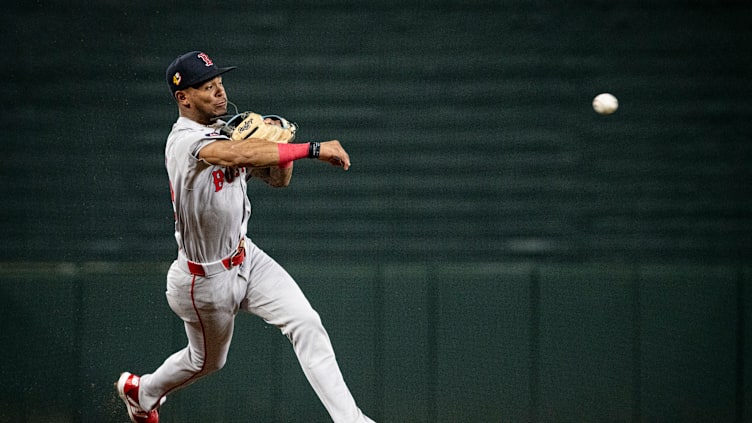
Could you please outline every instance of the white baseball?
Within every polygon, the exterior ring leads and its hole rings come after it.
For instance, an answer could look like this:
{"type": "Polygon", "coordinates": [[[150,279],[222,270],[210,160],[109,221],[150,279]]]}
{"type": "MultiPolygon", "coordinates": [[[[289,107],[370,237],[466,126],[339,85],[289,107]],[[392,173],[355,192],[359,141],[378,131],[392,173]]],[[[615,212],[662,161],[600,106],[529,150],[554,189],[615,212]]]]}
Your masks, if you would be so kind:
{"type": "Polygon", "coordinates": [[[613,113],[617,110],[619,106],[618,101],[616,97],[609,93],[601,93],[594,98],[592,104],[593,109],[600,115],[609,115],[613,113]]]}

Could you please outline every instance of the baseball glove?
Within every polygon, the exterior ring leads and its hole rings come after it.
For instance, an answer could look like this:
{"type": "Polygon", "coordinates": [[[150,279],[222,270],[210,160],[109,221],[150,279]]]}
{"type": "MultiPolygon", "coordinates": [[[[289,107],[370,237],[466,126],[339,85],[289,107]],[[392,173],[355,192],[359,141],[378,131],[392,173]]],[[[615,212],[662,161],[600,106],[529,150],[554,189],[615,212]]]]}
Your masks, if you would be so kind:
{"type": "Polygon", "coordinates": [[[249,138],[260,138],[269,141],[280,143],[288,143],[294,140],[298,125],[278,115],[267,115],[263,116],[257,113],[247,111],[242,113],[237,114],[228,120],[224,126],[220,129],[220,133],[234,140],[243,140],[249,138]],[[279,121],[280,125],[266,123],[265,118],[269,118],[279,121]]]}

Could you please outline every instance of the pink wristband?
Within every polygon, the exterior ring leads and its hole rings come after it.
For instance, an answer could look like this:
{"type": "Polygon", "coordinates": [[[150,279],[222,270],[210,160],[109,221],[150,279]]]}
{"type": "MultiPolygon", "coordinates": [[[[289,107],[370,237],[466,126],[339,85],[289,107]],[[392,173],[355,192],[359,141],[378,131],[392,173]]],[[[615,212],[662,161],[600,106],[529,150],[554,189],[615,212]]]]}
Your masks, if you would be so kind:
{"type": "Polygon", "coordinates": [[[280,143],[278,145],[279,161],[279,167],[284,168],[289,167],[290,163],[296,160],[308,157],[309,143],[288,144],[280,143]]]}

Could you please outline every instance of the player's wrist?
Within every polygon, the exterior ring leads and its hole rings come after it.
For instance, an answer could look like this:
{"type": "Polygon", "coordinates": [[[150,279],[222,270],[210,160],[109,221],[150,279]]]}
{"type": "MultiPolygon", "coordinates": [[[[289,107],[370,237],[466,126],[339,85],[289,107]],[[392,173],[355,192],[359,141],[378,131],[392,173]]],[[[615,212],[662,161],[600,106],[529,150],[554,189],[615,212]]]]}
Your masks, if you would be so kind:
{"type": "Polygon", "coordinates": [[[308,158],[319,158],[320,154],[320,146],[321,148],[320,142],[311,142],[307,144],[309,144],[308,153],[308,158]]]}

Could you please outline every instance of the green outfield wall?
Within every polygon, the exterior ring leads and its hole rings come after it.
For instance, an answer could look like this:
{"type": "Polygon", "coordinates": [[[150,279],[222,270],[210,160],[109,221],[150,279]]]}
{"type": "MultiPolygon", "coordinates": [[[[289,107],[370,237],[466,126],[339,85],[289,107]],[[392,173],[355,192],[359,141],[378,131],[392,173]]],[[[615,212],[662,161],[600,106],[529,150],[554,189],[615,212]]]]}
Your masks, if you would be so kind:
{"type": "MultiPolygon", "coordinates": [[[[752,335],[752,268],[728,266],[672,265],[484,263],[472,264],[292,264],[288,267],[319,312],[329,332],[347,382],[363,409],[379,422],[588,422],[621,421],[743,422],[752,418],[752,362],[749,358],[752,335]]],[[[1,269],[3,370],[0,416],[2,422],[124,422],[125,410],[112,385],[121,371],[148,373],[186,343],[181,321],[171,313],[163,294],[166,265],[85,263],[50,265],[2,265],[1,269]]],[[[162,409],[162,422],[326,422],[328,418],[301,371],[286,337],[253,315],[239,315],[227,366],[216,374],[170,396],[162,409]]]]}

